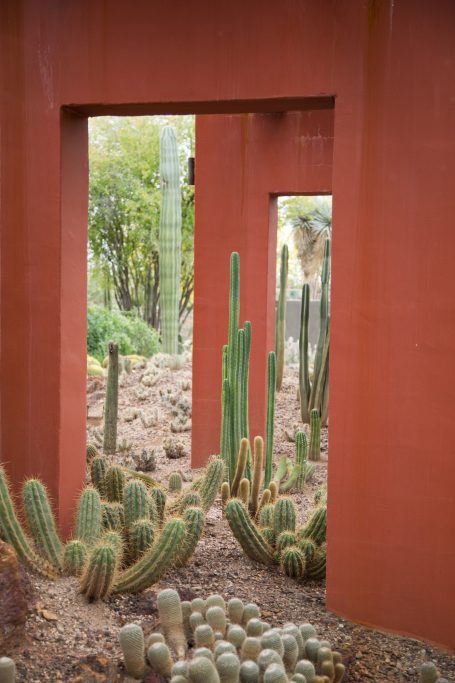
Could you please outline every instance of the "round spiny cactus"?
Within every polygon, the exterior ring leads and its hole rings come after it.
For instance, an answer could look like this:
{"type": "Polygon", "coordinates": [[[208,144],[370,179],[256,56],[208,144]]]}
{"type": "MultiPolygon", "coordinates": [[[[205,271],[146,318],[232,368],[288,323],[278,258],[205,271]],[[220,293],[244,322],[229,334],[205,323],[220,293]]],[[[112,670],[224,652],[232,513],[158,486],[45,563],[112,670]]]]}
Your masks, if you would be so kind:
{"type": "Polygon", "coordinates": [[[170,474],[169,479],[168,487],[170,492],[178,492],[182,490],[182,478],[179,472],[174,472],[170,474]]]}

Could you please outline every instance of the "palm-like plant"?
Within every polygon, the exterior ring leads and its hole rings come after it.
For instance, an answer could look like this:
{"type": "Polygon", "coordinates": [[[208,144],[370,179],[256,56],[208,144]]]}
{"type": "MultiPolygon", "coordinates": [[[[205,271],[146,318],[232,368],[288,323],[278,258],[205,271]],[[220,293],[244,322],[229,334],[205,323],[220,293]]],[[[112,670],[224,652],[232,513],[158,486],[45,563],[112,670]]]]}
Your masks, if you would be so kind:
{"type": "Polygon", "coordinates": [[[293,236],[299,260],[306,280],[311,280],[320,272],[323,258],[325,240],[331,237],[332,225],[332,215],[330,206],[323,205],[297,217],[293,222],[293,236]]]}

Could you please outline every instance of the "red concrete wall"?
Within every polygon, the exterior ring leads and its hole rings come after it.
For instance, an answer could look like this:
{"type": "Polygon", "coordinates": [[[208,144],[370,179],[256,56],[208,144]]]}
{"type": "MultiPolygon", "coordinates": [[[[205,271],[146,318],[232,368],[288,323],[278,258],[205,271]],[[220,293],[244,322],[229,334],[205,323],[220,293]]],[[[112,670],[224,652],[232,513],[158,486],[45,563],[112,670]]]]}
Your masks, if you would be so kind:
{"type": "Polygon", "coordinates": [[[227,341],[229,281],[229,260],[231,251],[240,252],[241,272],[241,321],[250,320],[252,324],[252,340],[250,378],[250,434],[264,436],[265,429],[267,353],[274,348],[276,248],[277,218],[276,196],[300,193],[331,193],[334,113],[332,108],[280,114],[213,116],[197,116],[196,133],[195,299],[194,310],[193,365],[192,452],[194,465],[204,464],[209,454],[219,452],[220,435],[221,349],[227,341]]]}
{"type": "Polygon", "coordinates": [[[353,619],[424,637],[455,649],[455,548],[454,457],[455,427],[453,419],[455,344],[453,334],[455,287],[451,271],[454,236],[450,219],[455,209],[455,66],[453,33],[455,10],[453,0],[389,0],[360,3],[356,0],[249,2],[164,1],[6,0],[0,4],[1,152],[0,172],[1,344],[0,369],[1,456],[17,481],[27,472],[45,475],[65,523],[82,478],[84,451],[83,392],[83,357],[85,266],[82,259],[85,236],[86,181],[84,113],[182,111],[213,113],[251,111],[274,111],[285,98],[290,108],[295,99],[336,96],[333,173],[334,216],[330,434],[328,607],[353,619]],[[62,122],[61,106],[69,106],[73,115],[62,122]]]}

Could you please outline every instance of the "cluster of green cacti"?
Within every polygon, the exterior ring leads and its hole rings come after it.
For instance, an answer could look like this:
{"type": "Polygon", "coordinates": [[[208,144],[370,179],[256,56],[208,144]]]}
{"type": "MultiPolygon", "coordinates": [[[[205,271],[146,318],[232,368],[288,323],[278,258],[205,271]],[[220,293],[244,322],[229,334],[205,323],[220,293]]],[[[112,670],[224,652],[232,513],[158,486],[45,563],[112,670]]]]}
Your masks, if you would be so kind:
{"type": "MultiPolygon", "coordinates": [[[[229,321],[228,334],[228,344],[223,347],[222,364],[221,428],[220,453],[226,464],[228,482],[232,485],[235,475],[240,444],[243,438],[249,440],[249,418],[248,397],[249,365],[251,341],[251,323],[245,320],[243,329],[239,327],[240,305],[240,258],[238,252],[232,252],[230,260],[229,321]]],[[[275,352],[270,352],[268,359],[268,385],[265,472],[266,483],[270,482],[272,469],[276,376],[276,359],[275,352]]],[[[251,453],[248,449],[245,476],[251,483],[252,476],[251,461],[251,453]]]]}
{"type": "Polygon", "coordinates": [[[198,491],[189,491],[178,499],[178,509],[166,508],[166,495],[160,487],[147,485],[152,479],[148,477],[135,478],[133,472],[108,463],[107,459],[98,455],[92,460],[91,471],[93,485],[85,487],[78,501],[73,538],[63,545],[58,535],[54,518],[45,488],[39,480],[29,480],[24,484],[23,493],[24,514],[31,537],[26,535],[15,510],[4,470],[0,466],[0,537],[15,547],[19,560],[30,568],[50,578],[55,578],[63,572],[80,577],[80,589],[90,601],[103,598],[112,592],[137,592],[153,584],[173,565],[182,566],[190,559],[203,532],[206,512],[213,503],[220,486],[224,470],[224,462],[219,458],[212,458],[199,482],[198,491]]]}
{"type": "Polygon", "coordinates": [[[162,347],[165,353],[174,355],[178,354],[179,310],[179,301],[181,258],[181,228],[182,220],[179,163],[177,143],[174,127],[170,126],[165,126],[162,131],[160,142],[160,170],[162,199],[160,217],[159,240],[160,292],[161,325],[162,347]]]}
{"type": "Polygon", "coordinates": [[[316,409],[323,425],[326,425],[328,410],[329,376],[330,321],[329,309],[330,263],[331,241],[327,238],[324,248],[324,254],[321,277],[320,328],[314,363],[312,382],[310,380],[308,346],[309,336],[308,336],[310,293],[308,284],[303,284],[300,325],[299,348],[299,391],[301,415],[303,423],[309,423],[311,411],[316,409]]]}
{"type": "Polygon", "coordinates": [[[308,462],[308,443],[306,435],[303,431],[298,431],[295,435],[296,452],[295,461],[292,461],[285,455],[280,458],[274,477],[274,481],[276,481],[282,493],[286,493],[292,490],[303,491],[305,484],[313,475],[315,470],[315,466],[308,462]]]}
{"type": "Polygon", "coordinates": [[[324,500],[315,508],[306,524],[297,529],[296,522],[297,516],[294,502],[291,498],[278,495],[278,483],[274,481],[260,493],[262,476],[263,454],[263,443],[261,437],[256,437],[254,444],[253,477],[251,487],[249,480],[243,477],[247,448],[246,438],[242,440],[238,458],[236,472],[232,485],[227,482],[223,483],[221,489],[222,499],[225,515],[231,529],[247,556],[256,561],[269,565],[277,563],[287,575],[296,578],[322,579],[325,575],[326,561],[326,528],[327,508],[324,500]]]}
{"type": "Polygon", "coordinates": [[[162,632],[154,632],[146,640],[141,627],[136,624],[127,624],[121,629],[119,637],[126,670],[131,677],[141,679],[149,672],[168,679],[173,683],[286,683],[339,683],[344,679],[345,669],[341,655],[331,649],[330,643],[317,639],[314,627],[308,623],[301,624],[287,623],[281,628],[273,628],[266,622],[262,621],[259,607],[253,603],[244,604],[239,598],[232,598],[226,603],[222,595],[214,594],[205,599],[197,598],[191,601],[181,601],[177,591],[167,588],[158,594],[157,602],[162,632]]]}

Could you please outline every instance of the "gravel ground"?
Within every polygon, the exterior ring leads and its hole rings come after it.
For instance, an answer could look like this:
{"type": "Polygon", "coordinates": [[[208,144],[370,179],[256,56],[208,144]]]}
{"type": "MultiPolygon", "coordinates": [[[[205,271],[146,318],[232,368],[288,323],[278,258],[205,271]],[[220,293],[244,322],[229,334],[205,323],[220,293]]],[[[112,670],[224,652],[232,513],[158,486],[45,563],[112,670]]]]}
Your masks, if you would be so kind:
{"type": "MultiPolygon", "coordinates": [[[[418,668],[427,658],[436,662],[444,676],[455,678],[455,657],[419,641],[386,634],[351,623],[328,612],[325,608],[325,584],[312,582],[297,583],[274,568],[268,569],[247,559],[230,532],[218,501],[208,515],[205,534],[188,566],[167,574],[159,585],[136,596],[121,595],[110,598],[107,602],[89,605],[77,591],[77,580],[67,577],[54,583],[31,576],[37,595],[37,605],[27,623],[24,638],[10,646],[8,654],[16,659],[19,682],[64,681],[129,681],[122,671],[117,635],[120,627],[130,621],[140,622],[147,634],[157,627],[156,591],[163,587],[176,587],[184,599],[219,591],[227,600],[234,595],[259,605],[266,620],[277,625],[290,621],[313,623],[319,636],[327,639],[341,652],[347,668],[346,681],[373,681],[377,683],[418,681],[418,668]]],[[[137,368],[126,378],[120,394],[119,441],[126,439],[134,444],[134,449],[156,448],[157,461],[156,478],[166,483],[170,472],[180,468],[184,474],[191,474],[189,459],[190,431],[178,435],[185,447],[187,455],[178,461],[168,461],[161,448],[162,439],[170,435],[171,408],[160,399],[160,389],[186,387],[182,394],[190,398],[191,365],[173,371],[166,370],[145,401],[139,401],[136,392],[143,370],[137,368]],[[122,417],[128,407],[140,408],[149,405],[159,406],[159,423],[147,429],[138,418],[126,423],[122,417]]],[[[289,369],[285,378],[283,390],[278,394],[276,414],[276,456],[294,453],[294,444],[286,440],[285,431],[298,423],[299,416],[296,398],[297,370],[289,369]]],[[[327,436],[325,432],[322,439],[323,457],[305,493],[294,496],[302,517],[306,517],[316,490],[326,480],[327,436]]],[[[90,379],[88,383],[88,403],[92,411],[103,404],[104,380],[90,379]]],[[[129,455],[120,455],[117,459],[129,463],[129,455]]]]}

